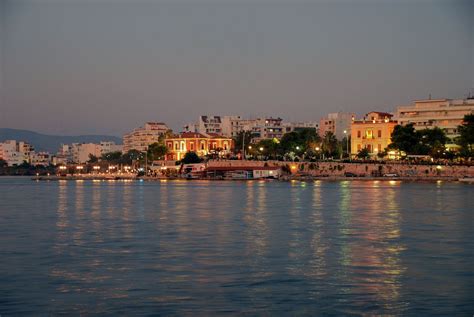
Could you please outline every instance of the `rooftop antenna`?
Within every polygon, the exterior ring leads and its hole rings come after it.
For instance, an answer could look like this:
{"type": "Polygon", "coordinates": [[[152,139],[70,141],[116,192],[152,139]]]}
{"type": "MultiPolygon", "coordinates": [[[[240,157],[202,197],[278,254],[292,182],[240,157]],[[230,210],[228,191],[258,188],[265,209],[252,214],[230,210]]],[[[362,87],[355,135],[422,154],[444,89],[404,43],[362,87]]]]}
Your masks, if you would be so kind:
{"type": "Polygon", "coordinates": [[[433,99],[431,97],[431,92],[429,95],[429,100],[433,99]]]}

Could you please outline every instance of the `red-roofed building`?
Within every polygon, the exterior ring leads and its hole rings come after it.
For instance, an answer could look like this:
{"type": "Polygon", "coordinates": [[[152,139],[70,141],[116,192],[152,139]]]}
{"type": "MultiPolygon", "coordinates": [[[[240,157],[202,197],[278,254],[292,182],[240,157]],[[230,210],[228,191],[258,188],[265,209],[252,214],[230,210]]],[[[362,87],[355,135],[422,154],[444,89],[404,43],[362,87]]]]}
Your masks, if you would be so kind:
{"type": "Polygon", "coordinates": [[[165,139],[165,143],[168,149],[168,153],[166,156],[166,160],[181,160],[187,152],[194,152],[201,157],[210,154],[215,154],[221,157],[225,156],[231,153],[234,145],[233,140],[214,133],[210,133],[206,135],[194,132],[185,132],[165,139]]]}

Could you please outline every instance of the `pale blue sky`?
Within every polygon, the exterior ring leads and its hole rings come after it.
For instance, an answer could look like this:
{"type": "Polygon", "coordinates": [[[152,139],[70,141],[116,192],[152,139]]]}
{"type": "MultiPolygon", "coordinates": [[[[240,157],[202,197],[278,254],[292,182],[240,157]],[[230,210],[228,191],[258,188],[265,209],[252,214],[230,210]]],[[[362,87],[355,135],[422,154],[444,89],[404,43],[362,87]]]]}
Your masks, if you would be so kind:
{"type": "Polygon", "coordinates": [[[41,132],[66,134],[105,133],[119,135],[147,121],[164,121],[176,130],[201,114],[237,114],[245,116],[272,115],[291,120],[317,120],[328,112],[350,111],[362,114],[371,110],[393,111],[397,105],[410,103],[414,99],[432,97],[463,98],[474,86],[474,1],[303,1],[275,1],[267,0],[245,1],[162,1],[0,0],[0,32],[2,101],[0,111],[0,127],[33,129],[41,132]]]}

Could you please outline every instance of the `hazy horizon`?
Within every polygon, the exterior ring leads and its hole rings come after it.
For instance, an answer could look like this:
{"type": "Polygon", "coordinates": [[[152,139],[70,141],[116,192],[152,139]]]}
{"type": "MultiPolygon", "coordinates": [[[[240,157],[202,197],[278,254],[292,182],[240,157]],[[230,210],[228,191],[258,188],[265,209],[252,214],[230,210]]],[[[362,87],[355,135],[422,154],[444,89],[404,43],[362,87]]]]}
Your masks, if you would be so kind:
{"type": "Polygon", "coordinates": [[[463,0],[443,1],[335,1],[331,2],[233,1],[122,1],[0,0],[0,127],[31,130],[46,134],[76,135],[81,134],[106,134],[118,136],[149,121],[163,121],[175,130],[203,115],[279,116],[290,121],[318,120],[329,112],[346,111],[361,115],[371,110],[395,111],[397,106],[411,103],[414,99],[437,98],[464,98],[474,87],[474,1],[463,0]]]}

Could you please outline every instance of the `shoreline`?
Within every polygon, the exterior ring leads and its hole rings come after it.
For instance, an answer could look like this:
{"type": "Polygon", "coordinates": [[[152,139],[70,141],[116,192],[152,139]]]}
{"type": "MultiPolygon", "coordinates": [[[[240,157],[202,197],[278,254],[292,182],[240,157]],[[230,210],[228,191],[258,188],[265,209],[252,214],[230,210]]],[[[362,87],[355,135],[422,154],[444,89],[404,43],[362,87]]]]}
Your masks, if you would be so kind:
{"type": "MultiPolygon", "coordinates": [[[[334,182],[343,181],[386,181],[391,182],[395,181],[402,182],[426,182],[430,183],[437,182],[451,182],[474,183],[469,181],[460,181],[460,178],[447,176],[441,177],[360,177],[330,176],[323,177],[319,176],[286,176],[276,179],[270,178],[248,179],[224,179],[202,178],[190,179],[182,178],[152,177],[69,177],[47,176],[33,176],[35,177],[25,176],[34,181],[143,181],[150,182],[173,181],[211,181],[240,182],[252,181],[265,182],[288,182],[297,181],[301,182],[324,181],[334,182]]],[[[13,178],[19,176],[6,176],[13,178]]]]}

